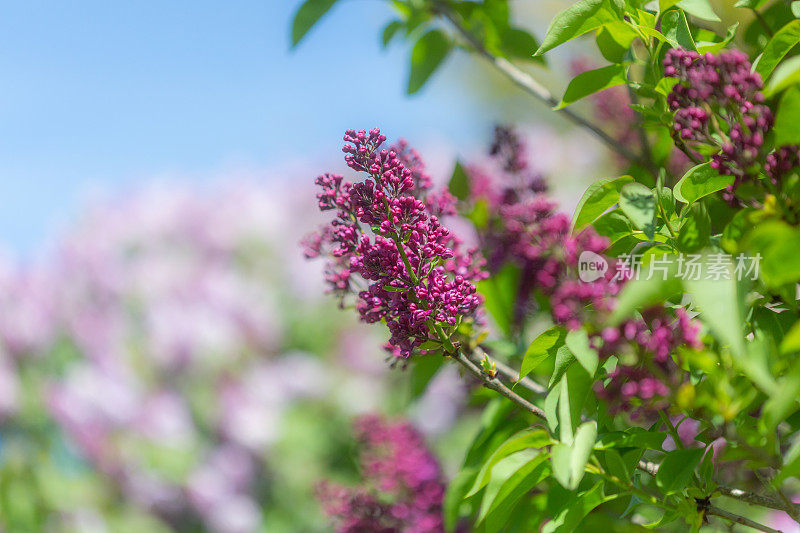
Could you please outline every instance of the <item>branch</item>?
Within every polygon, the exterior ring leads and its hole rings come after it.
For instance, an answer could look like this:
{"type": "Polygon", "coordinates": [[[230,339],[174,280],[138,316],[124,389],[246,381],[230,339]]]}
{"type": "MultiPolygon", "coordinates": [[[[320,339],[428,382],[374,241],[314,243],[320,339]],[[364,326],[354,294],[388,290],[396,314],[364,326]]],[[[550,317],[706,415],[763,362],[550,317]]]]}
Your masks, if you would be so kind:
{"type": "Polygon", "coordinates": [[[724,495],[754,505],[768,508],[785,512],[793,517],[798,515],[799,510],[797,505],[790,505],[759,494],[725,486],[719,486],[718,490],[724,495]]]}
{"type": "Polygon", "coordinates": [[[487,388],[494,390],[518,405],[541,419],[546,420],[546,416],[543,410],[517,394],[496,378],[492,378],[479,367],[466,355],[461,350],[457,350],[451,357],[463,366],[475,376],[480,379],[487,388]]]}
{"type": "MultiPolygon", "coordinates": [[[[507,78],[525,91],[551,107],[555,107],[560,103],[545,87],[526,72],[522,70],[504,58],[495,55],[485,48],[483,44],[466,28],[460,22],[447,6],[435,0],[433,3],[437,12],[450,22],[457,32],[483,57],[507,78]]],[[[562,113],[575,124],[589,130],[610,148],[618,153],[628,160],[647,167],[646,163],[638,156],[623,146],[597,126],[569,109],[563,108],[557,111],[562,113]]]]}
{"type": "Polygon", "coordinates": [[[768,533],[783,533],[780,531],[761,524],[742,516],[731,513],[722,509],[710,506],[705,509],[705,515],[717,516],[728,520],[732,522],[747,526],[756,530],[768,533]]]}
{"type": "MultiPolygon", "coordinates": [[[[751,492],[722,485],[717,487],[717,490],[723,495],[753,505],[785,512],[791,516],[797,515],[800,510],[796,505],[788,506],[783,502],[751,492]]],[[[657,475],[659,465],[648,461],[639,461],[637,467],[641,470],[653,476],[657,475]]]]}
{"type": "MultiPolygon", "coordinates": [[[[520,381],[519,376],[519,372],[501,362],[489,357],[485,350],[479,346],[477,349],[487,356],[497,369],[499,373],[503,375],[513,383],[518,384],[526,388],[536,394],[544,395],[548,392],[546,388],[528,377],[523,377],[520,381]]],[[[474,363],[479,364],[479,362],[471,358],[474,363]]]]}

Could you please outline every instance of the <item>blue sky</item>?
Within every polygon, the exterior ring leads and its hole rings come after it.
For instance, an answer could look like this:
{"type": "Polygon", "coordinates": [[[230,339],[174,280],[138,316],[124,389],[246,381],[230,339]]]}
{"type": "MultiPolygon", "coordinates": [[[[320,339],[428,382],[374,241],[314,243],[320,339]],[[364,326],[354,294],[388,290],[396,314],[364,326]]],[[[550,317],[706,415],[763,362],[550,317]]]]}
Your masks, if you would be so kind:
{"type": "Polygon", "coordinates": [[[303,161],[338,151],[344,128],[379,126],[413,140],[433,133],[461,146],[481,138],[490,119],[475,111],[475,100],[456,90],[457,67],[452,65],[416,98],[405,98],[407,48],[399,44],[383,52],[378,43],[379,30],[391,14],[386,3],[375,0],[347,0],[338,5],[294,53],[288,49],[289,20],[297,4],[294,0],[244,0],[228,3],[205,1],[169,1],[110,2],[99,1],[6,3],[0,21],[0,68],[3,74],[0,95],[0,245],[25,253],[40,244],[58,222],[68,218],[87,192],[167,175],[201,178],[233,168],[272,168],[288,161],[303,161]]]}

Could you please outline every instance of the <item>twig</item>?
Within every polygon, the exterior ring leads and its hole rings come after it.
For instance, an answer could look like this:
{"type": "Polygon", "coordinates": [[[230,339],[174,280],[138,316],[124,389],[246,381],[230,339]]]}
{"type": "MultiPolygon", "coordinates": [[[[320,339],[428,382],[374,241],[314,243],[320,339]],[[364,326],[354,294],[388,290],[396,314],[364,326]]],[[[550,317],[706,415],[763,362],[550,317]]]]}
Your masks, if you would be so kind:
{"type": "Polygon", "coordinates": [[[756,522],[747,518],[709,505],[705,510],[705,515],[717,516],[742,525],[767,533],[783,533],[779,530],[777,530],[756,522]]]}
{"type": "MultiPolygon", "coordinates": [[[[466,29],[446,5],[439,2],[434,2],[437,12],[447,19],[464,39],[474,48],[476,52],[488,61],[508,79],[527,92],[551,107],[557,106],[559,102],[545,87],[526,72],[522,70],[504,58],[496,56],[488,50],[484,46],[470,31],[466,29]]],[[[630,161],[641,164],[646,167],[641,158],[623,146],[597,126],[569,109],[563,108],[558,110],[574,123],[590,131],[609,147],[630,161]]]]}
{"type": "MultiPolygon", "coordinates": [[[[496,367],[499,373],[503,374],[510,381],[524,387],[532,392],[536,394],[545,394],[548,392],[546,388],[528,377],[523,377],[520,381],[519,376],[519,372],[501,362],[491,358],[490,359],[496,367]]],[[[486,355],[485,350],[479,346],[476,348],[486,355]]],[[[473,362],[478,363],[473,358],[473,362]]]]}
{"type": "MultiPolygon", "coordinates": [[[[792,516],[800,511],[796,505],[789,506],[782,502],[769,497],[763,496],[756,493],[721,485],[716,488],[723,495],[753,505],[785,512],[792,516]]],[[[659,465],[648,461],[639,461],[637,467],[641,470],[653,476],[658,473],[659,465]]]]}
{"type": "Polygon", "coordinates": [[[778,501],[774,499],[751,492],[720,485],[717,489],[722,494],[729,497],[754,505],[768,508],[785,512],[791,516],[797,515],[799,510],[795,504],[790,506],[783,502],[778,501]]]}
{"type": "Polygon", "coordinates": [[[639,461],[637,467],[641,470],[655,477],[658,471],[659,465],[651,462],[643,461],[639,461]]]}
{"type": "Polygon", "coordinates": [[[491,377],[482,370],[466,355],[461,350],[457,350],[451,357],[458,362],[474,375],[481,380],[486,387],[494,390],[541,419],[546,420],[546,416],[543,410],[517,394],[496,378],[491,377]]]}

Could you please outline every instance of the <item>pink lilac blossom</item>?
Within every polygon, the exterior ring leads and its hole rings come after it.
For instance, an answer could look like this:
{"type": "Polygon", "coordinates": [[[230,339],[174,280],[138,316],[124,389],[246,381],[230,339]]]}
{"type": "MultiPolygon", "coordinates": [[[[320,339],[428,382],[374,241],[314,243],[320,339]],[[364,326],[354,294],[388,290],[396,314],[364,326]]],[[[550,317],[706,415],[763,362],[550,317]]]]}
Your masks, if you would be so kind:
{"type": "Polygon", "coordinates": [[[537,310],[530,308],[538,295],[549,301],[549,313],[554,323],[564,325],[568,330],[589,329],[591,341],[603,360],[613,355],[620,360],[605,382],[597,382],[596,394],[609,401],[612,411],[624,411],[631,414],[650,413],[667,405],[668,397],[686,377],[671,357],[678,346],[699,347],[698,326],[690,320],[683,309],[672,311],[662,307],[645,310],[640,318],[630,320],[617,327],[603,329],[602,325],[615,307],[616,298],[628,277],[624,269],[618,269],[614,258],[604,257],[610,266],[599,279],[589,282],[581,280],[578,275],[578,261],[582,253],[589,252],[602,256],[609,242],[589,228],[576,235],[572,234],[570,217],[558,211],[555,204],[542,191],[544,187],[531,188],[518,172],[508,172],[508,168],[528,168],[516,147],[520,145],[512,129],[505,128],[495,139],[491,151],[517,163],[513,165],[500,165],[505,169],[502,179],[496,180],[478,167],[470,167],[471,184],[478,183],[479,187],[471,189],[473,202],[484,201],[491,203],[490,220],[478,233],[491,272],[498,272],[507,265],[514,263],[521,271],[515,307],[514,322],[518,328],[537,310]]]}
{"type": "Polygon", "coordinates": [[[704,55],[680,49],[672,49],[667,52],[664,62],[665,76],[679,79],[666,99],[674,114],[674,136],[690,147],[697,144],[715,146],[719,151],[712,156],[711,166],[722,174],[735,176],[735,180],[723,196],[733,202],[733,193],[742,182],[754,179],[758,172],[758,165],[762,163],[768,176],[775,185],[783,174],[798,164],[797,147],[782,147],[774,154],[765,154],[765,140],[774,123],[773,113],[764,103],[763,82],[759,74],[753,71],[746,55],[740,51],[732,50],[715,55],[708,53],[704,55]]]}
{"type": "Polygon", "coordinates": [[[444,531],[442,509],[445,488],[441,471],[437,461],[427,448],[420,434],[407,422],[385,420],[373,414],[358,419],[355,424],[356,437],[361,449],[359,461],[363,478],[362,483],[355,487],[346,487],[326,482],[320,484],[318,494],[326,513],[334,519],[337,532],[345,533],[435,533],[444,531]]]}
{"type": "Polygon", "coordinates": [[[403,143],[390,149],[381,148],[386,139],[377,128],[369,132],[348,130],[345,135],[345,161],[352,170],[367,175],[363,181],[352,183],[338,175],[326,174],[317,178],[316,182],[322,189],[318,196],[320,211],[334,211],[336,217],[316,235],[305,240],[306,257],[330,256],[326,269],[326,278],[333,292],[343,298],[349,294],[357,294],[356,307],[363,321],[369,323],[385,321],[391,334],[386,348],[397,356],[407,357],[430,337],[432,326],[454,327],[463,319],[474,320],[481,300],[473,283],[483,277],[479,257],[469,251],[462,251],[461,241],[442,225],[437,215],[452,212],[452,199],[443,194],[429,200],[430,180],[418,155],[403,143]],[[366,284],[359,291],[355,287],[366,284]]]}

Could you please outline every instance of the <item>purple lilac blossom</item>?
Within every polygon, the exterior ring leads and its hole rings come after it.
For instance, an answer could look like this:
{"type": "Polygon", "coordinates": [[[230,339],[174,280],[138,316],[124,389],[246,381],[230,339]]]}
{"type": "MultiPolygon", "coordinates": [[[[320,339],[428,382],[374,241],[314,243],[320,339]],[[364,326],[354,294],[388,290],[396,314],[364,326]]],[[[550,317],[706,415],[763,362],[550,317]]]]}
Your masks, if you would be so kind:
{"type": "Polygon", "coordinates": [[[326,269],[326,279],[332,291],[343,298],[349,294],[357,295],[356,306],[362,321],[369,323],[385,321],[391,334],[386,349],[400,357],[407,357],[430,337],[432,326],[454,327],[463,319],[474,320],[481,300],[473,283],[483,277],[479,255],[463,250],[461,241],[442,225],[436,213],[445,214],[452,212],[452,198],[441,194],[430,200],[430,180],[418,155],[403,143],[390,149],[381,148],[386,139],[377,128],[369,132],[348,130],[345,135],[345,161],[352,170],[367,175],[364,181],[353,183],[338,175],[326,174],[317,178],[316,182],[322,189],[318,196],[320,211],[335,211],[335,218],[316,235],[305,240],[307,257],[330,256],[326,269]]]}
{"type": "Polygon", "coordinates": [[[672,49],[667,52],[664,62],[665,76],[679,79],[668,96],[668,104],[674,112],[674,137],[690,147],[696,144],[710,145],[720,150],[712,156],[711,166],[724,175],[732,175],[736,179],[723,195],[728,201],[734,201],[733,193],[742,182],[755,179],[758,174],[758,165],[762,165],[772,183],[776,184],[785,173],[798,165],[798,148],[794,146],[779,147],[778,151],[771,154],[765,153],[765,140],[774,123],[773,113],[764,103],[763,82],[759,74],[751,70],[751,65],[745,53],[735,50],[722,52],[716,55],[708,53],[704,55],[680,49],[672,49]]]}
{"type": "Polygon", "coordinates": [[[519,140],[512,129],[497,129],[491,152],[507,161],[496,166],[501,169],[499,179],[478,166],[469,166],[472,203],[485,202],[490,206],[490,218],[484,228],[479,228],[479,237],[491,272],[496,273],[509,264],[517,265],[521,273],[515,306],[514,322],[518,328],[537,311],[533,306],[537,295],[549,300],[549,313],[552,321],[571,330],[588,329],[591,341],[603,360],[616,355],[618,363],[605,382],[597,382],[595,389],[598,396],[608,401],[613,412],[623,411],[633,415],[649,415],[668,405],[668,397],[686,378],[671,356],[679,346],[699,348],[698,325],[690,320],[683,309],[672,311],[660,306],[644,311],[641,318],[629,320],[617,327],[603,327],[604,323],[615,307],[616,298],[628,277],[612,257],[604,257],[610,266],[603,276],[592,282],[582,281],[578,275],[578,259],[584,251],[603,256],[609,242],[588,228],[575,235],[571,231],[571,218],[560,212],[546,194],[547,187],[539,176],[533,187],[530,175],[516,170],[528,168],[519,140]]]}
{"type": "Polygon", "coordinates": [[[333,519],[338,533],[436,533],[444,531],[442,509],[445,487],[440,467],[436,459],[427,448],[420,434],[409,423],[402,421],[389,421],[375,415],[368,415],[357,420],[355,424],[356,437],[361,449],[359,461],[363,478],[362,483],[354,488],[325,482],[321,483],[318,490],[319,497],[327,514],[333,519]]]}

